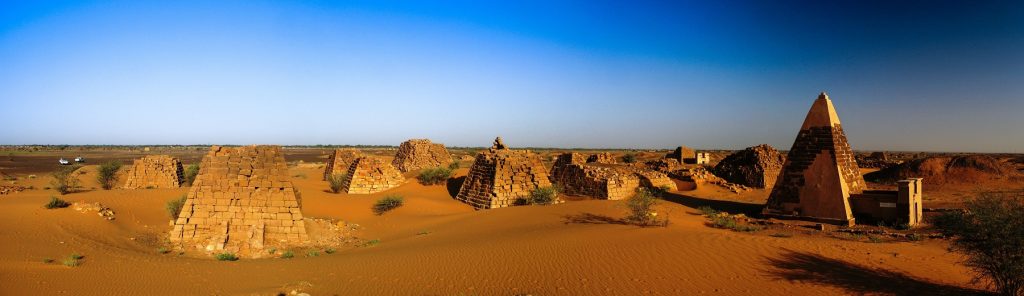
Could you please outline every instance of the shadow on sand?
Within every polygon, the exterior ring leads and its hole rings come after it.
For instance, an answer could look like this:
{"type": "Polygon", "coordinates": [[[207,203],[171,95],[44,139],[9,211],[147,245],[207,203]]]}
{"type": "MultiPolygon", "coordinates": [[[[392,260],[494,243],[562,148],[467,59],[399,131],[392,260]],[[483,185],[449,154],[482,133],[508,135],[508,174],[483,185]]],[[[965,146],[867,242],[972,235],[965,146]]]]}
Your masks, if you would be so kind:
{"type": "Polygon", "coordinates": [[[711,207],[714,210],[727,212],[733,214],[737,214],[741,213],[751,217],[758,217],[763,207],[763,204],[756,204],[732,201],[707,199],[669,192],[663,196],[663,200],[686,206],[695,209],[705,206],[711,207]]]}
{"type": "Polygon", "coordinates": [[[563,223],[566,224],[617,224],[624,225],[628,223],[620,219],[607,216],[603,215],[599,215],[590,213],[581,213],[574,215],[567,215],[563,216],[563,223]]]}
{"type": "Polygon", "coordinates": [[[844,289],[852,294],[923,295],[993,295],[989,292],[930,282],[912,277],[896,272],[883,269],[876,269],[815,254],[787,250],[778,258],[766,258],[767,262],[775,268],[766,272],[778,279],[792,281],[807,282],[833,286],[844,289]]]}
{"type": "Polygon", "coordinates": [[[466,176],[459,176],[461,177],[452,178],[448,179],[446,186],[448,192],[451,198],[455,198],[458,194],[462,185],[466,181],[466,176]]]}

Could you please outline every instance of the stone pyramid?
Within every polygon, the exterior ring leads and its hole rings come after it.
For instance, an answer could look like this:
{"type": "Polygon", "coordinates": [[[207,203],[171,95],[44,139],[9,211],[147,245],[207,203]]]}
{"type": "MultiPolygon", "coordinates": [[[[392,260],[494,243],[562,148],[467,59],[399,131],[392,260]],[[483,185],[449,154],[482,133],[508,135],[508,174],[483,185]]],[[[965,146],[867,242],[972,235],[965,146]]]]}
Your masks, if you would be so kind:
{"type": "Polygon", "coordinates": [[[528,150],[510,150],[498,136],[490,150],[478,154],[456,198],[478,209],[484,209],[504,207],[515,205],[518,199],[528,197],[535,188],[552,186],[548,176],[547,169],[539,155],[528,150]]]}
{"type": "Polygon", "coordinates": [[[379,192],[400,186],[405,180],[401,173],[389,163],[377,157],[366,156],[355,159],[352,163],[347,173],[347,178],[342,186],[344,192],[351,194],[369,194],[379,192]]]}
{"type": "Polygon", "coordinates": [[[444,145],[439,143],[433,143],[428,139],[412,139],[404,142],[400,145],[392,163],[394,167],[398,169],[402,172],[408,172],[428,168],[448,166],[452,161],[452,157],[446,149],[444,145]]]}
{"type": "Polygon", "coordinates": [[[178,159],[167,155],[149,155],[133,161],[133,165],[127,173],[127,179],[124,188],[128,189],[151,188],[176,188],[180,187],[183,174],[183,169],[182,165],[178,159]]]}
{"type": "Polygon", "coordinates": [[[347,174],[351,163],[357,158],[361,156],[361,154],[358,150],[352,149],[336,149],[329,158],[326,163],[324,175],[324,180],[328,180],[331,175],[342,174],[347,174]]]}
{"type": "Polygon", "coordinates": [[[283,247],[303,244],[308,241],[301,208],[301,198],[289,179],[288,169],[281,148],[277,146],[250,146],[233,148],[214,146],[202,160],[200,170],[171,232],[170,240],[184,247],[194,246],[209,251],[227,250],[242,255],[250,254],[257,255],[266,246],[283,247]]]}
{"type": "Polygon", "coordinates": [[[850,194],[861,194],[867,187],[861,174],[840,122],[839,118],[829,97],[823,91],[813,103],[781,170],[776,183],[768,199],[764,213],[768,215],[795,216],[828,222],[852,224],[853,219],[849,201],[850,194]]]}
{"type": "Polygon", "coordinates": [[[583,156],[578,153],[565,153],[558,156],[550,172],[550,177],[553,183],[557,184],[565,193],[570,195],[587,196],[604,199],[619,200],[628,198],[634,195],[638,189],[642,187],[653,188],[668,187],[669,190],[677,190],[676,186],[667,175],[647,168],[635,166],[585,161],[583,156]]]}

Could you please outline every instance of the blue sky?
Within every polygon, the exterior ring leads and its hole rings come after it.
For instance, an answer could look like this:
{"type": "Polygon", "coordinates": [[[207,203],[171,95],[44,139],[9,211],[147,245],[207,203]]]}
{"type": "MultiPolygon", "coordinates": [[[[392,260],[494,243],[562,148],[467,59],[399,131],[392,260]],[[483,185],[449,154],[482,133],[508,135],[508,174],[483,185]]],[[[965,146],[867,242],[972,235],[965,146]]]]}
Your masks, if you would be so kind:
{"type": "Polygon", "coordinates": [[[0,1],[0,140],[0,144],[397,144],[408,138],[428,138],[453,146],[486,146],[499,134],[512,146],[670,148],[681,144],[701,148],[739,149],[763,143],[788,150],[813,99],[821,90],[831,94],[854,150],[1024,152],[1024,12],[1024,5],[1010,1],[751,1],[664,2],[538,1],[336,1],[96,1],[0,1]]]}

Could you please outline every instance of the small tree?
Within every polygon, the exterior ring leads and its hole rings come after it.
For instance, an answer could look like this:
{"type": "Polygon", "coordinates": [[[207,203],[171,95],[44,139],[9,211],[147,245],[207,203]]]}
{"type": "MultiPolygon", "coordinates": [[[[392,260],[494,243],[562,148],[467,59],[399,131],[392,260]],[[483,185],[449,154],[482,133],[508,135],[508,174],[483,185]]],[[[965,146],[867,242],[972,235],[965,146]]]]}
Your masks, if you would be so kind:
{"type": "Polygon", "coordinates": [[[332,193],[340,193],[343,188],[344,184],[348,179],[348,176],[343,174],[332,174],[328,179],[329,186],[332,193]]]}
{"type": "Polygon", "coordinates": [[[646,188],[641,188],[636,194],[625,201],[628,212],[627,216],[624,220],[633,224],[641,226],[649,226],[657,224],[659,221],[657,218],[657,214],[653,209],[658,203],[659,198],[655,190],[653,190],[646,188]]]}
{"type": "Polygon", "coordinates": [[[117,180],[117,173],[123,165],[119,162],[115,161],[111,161],[103,164],[99,166],[97,173],[97,180],[98,182],[104,190],[108,190],[114,187],[117,180]]]}
{"type": "Polygon", "coordinates": [[[636,161],[636,157],[635,154],[630,153],[626,153],[622,158],[624,163],[633,163],[636,161]]]}
{"type": "Polygon", "coordinates": [[[193,163],[186,167],[183,173],[184,183],[185,185],[190,186],[194,183],[195,179],[199,172],[200,167],[199,164],[193,163]]]}
{"type": "Polygon", "coordinates": [[[58,166],[52,175],[53,175],[53,179],[51,182],[52,187],[62,195],[73,192],[79,185],[79,181],[73,173],[79,166],[58,166]]]}
{"type": "Polygon", "coordinates": [[[1001,194],[984,194],[966,203],[966,212],[949,212],[938,217],[934,224],[946,235],[952,237],[951,249],[966,255],[965,264],[976,272],[975,282],[987,278],[1000,294],[1009,296],[1024,294],[1024,204],[1021,200],[1024,194],[1013,195],[1001,194]]]}
{"type": "Polygon", "coordinates": [[[177,219],[179,216],[187,197],[186,195],[183,195],[178,198],[173,199],[168,201],[165,206],[165,210],[171,219],[177,219]]]}

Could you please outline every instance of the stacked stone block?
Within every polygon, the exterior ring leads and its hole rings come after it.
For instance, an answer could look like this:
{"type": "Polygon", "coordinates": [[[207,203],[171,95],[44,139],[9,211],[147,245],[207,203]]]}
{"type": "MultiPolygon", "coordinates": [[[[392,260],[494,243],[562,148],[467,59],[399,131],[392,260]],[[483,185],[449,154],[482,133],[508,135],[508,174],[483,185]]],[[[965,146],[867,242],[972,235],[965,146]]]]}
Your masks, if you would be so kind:
{"type": "Polygon", "coordinates": [[[640,186],[651,188],[667,187],[671,190],[677,190],[675,183],[665,174],[637,166],[595,163],[585,163],[581,161],[581,156],[576,153],[566,153],[559,156],[551,172],[551,178],[554,183],[559,185],[565,194],[587,196],[605,199],[616,200],[627,198],[633,195],[640,186]]]}
{"type": "Polygon", "coordinates": [[[473,164],[456,198],[457,199],[478,209],[484,209],[505,207],[515,205],[518,199],[529,197],[532,191],[538,188],[552,186],[545,166],[540,156],[528,150],[510,150],[498,137],[491,149],[477,155],[473,164]]]}
{"type": "Polygon", "coordinates": [[[696,155],[695,150],[686,146],[679,146],[672,152],[666,155],[666,158],[675,159],[681,164],[686,163],[696,163],[696,155]]]}
{"type": "Polygon", "coordinates": [[[785,160],[784,156],[771,146],[766,144],[756,145],[729,155],[720,161],[713,169],[714,174],[724,179],[729,182],[756,188],[763,188],[770,189],[775,185],[777,178],[785,160]]]}
{"type": "Polygon", "coordinates": [[[347,174],[351,164],[355,159],[361,156],[361,154],[358,150],[352,149],[336,149],[330,157],[325,165],[324,180],[328,180],[332,175],[347,174]]]}
{"type": "Polygon", "coordinates": [[[180,187],[183,177],[183,168],[181,162],[176,158],[166,155],[150,155],[133,161],[133,165],[127,174],[127,179],[124,188],[128,189],[151,188],[176,188],[180,187]]]}
{"type": "Polygon", "coordinates": [[[401,173],[389,163],[379,158],[375,157],[366,156],[360,157],[353,161],[347,173],[347,177],[342,187],[343,191],[350,194],[370,194],[383,191],[400,186],[405,180],[401,173]]]}
{"type": "Polygon", "coordinates": [[[209,251],[226,250],[242,254],[262,254],[261,250],[268,246],[288,246],[302,244],[308,241],[301,208],[301,197],[289,179],[288,169],[280,146],[250,146],[234,148],[214,146],[201,162],[200,170],[171,232],[170,240],[185,246],[196,246],[209,251]]]}
{"type": "Polygon", "coordinates": [[[398,169],[402,172],[408,172],[426,168],[441,167],[449,165],[452,161],[452,157],[443,144],[437,143],[433,143],[428,139],[412,139],[402,143],[399,148],[392,163],[394,167],[398,169]]]}
{"type": "Polygon", "coordinates": [[[614,164],[617,163],[616,159],[611,153],[606,152],[602,153],[599,153],[591,155],[587,158],[587,163],[591,163],[614,164]]]}

